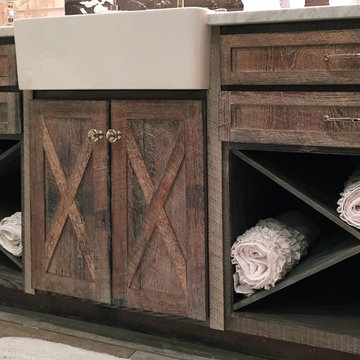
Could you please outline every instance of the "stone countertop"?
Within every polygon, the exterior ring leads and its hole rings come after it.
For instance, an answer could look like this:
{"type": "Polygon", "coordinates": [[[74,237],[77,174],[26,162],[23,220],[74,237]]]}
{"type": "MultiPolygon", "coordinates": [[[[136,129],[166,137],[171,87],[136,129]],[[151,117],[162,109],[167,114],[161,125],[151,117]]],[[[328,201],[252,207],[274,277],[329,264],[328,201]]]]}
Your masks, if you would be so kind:
{"type": "MultiPolygon", "coordinates": [[[[360,18],[360,5],[349,5],[347,6],[324,6],[300,8],[274,10],[258,11],[245,11],[223,12],[210,11],[207,17],[208,24],[213,26],[230,25],[236,25],[260,23],[291,22],[300,21],[332,20],[341,19],[353,19],[360,18]]],[[[12,26],[0,26],[0,37],[10,37],[14,36],[14,30],[12,26]]]]}
{"type": "Polygon", "coordinates": [[[331,20],[342,19],[349,19],[360,18],[360,5],[349,5],[347,6],[324,6],[300,8],[274,10],[258,11],[254,11],[214,12],[209,13],[207,19],[208,24],[213,26],[228,25],[236,25],[260,23],[290,22],[301,21],[331,20]]]}
{"type": "Polygon", "coordinates": [[[14,35],[14,31],[13,26],[0,26],[0,37],[13,37],[14,35]]]}

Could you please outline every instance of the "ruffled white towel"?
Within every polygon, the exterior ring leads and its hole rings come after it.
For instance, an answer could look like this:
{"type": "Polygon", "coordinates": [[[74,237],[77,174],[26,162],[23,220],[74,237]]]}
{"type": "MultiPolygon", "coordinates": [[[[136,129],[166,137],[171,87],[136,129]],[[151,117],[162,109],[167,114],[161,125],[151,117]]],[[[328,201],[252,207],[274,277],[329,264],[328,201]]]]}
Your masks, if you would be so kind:
{"type": "Polygon", "coordinates": [[[21,212],[17,212],[9,217],[5,217],[0,223],[0,245],[6,250],[15,256],[20,257],[22,254],[22,240],[21,227],[22,229],[21,222],[21,212]]]}
{"type": "Polygon", "coordinates": [[[360,172],[358,171],[346,181],[344,185],[344,189],[342,193],[340,193],[340,198],[337,203],[339,205],[337,209],[340,219],[341,219],[350,225],[360,229],[360,172]]]}
{"type": "Polygon", "coordinates": [[[284,277],[299,261],[302,256],[306,255],[308,244],[312,239],[318,235],[318,230],[313,224],[309,222],[311,228],[312,236],[308,236],[301,214],[295,212],[289,216],[292,218],[291,224],[298,216],[302,225],[299,227],[300,231],[287,225],[283,222],[272,218],[261,220],[253,227],[237,238],[231,249],[232,262],[235,266],[234,281],[234,288],[236,292],[249,296],[259,289],[269,289],[274,286],[276,282],[284,277]]]}

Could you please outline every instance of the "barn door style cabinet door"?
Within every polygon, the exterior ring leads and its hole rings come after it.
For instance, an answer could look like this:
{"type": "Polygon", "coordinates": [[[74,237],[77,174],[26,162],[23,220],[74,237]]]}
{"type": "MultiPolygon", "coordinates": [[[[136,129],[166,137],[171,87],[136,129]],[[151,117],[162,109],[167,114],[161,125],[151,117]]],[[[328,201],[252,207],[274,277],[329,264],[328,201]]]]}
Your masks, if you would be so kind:
{"type": "Polygon", "coordinates": [[[204,320],[206,316],[205,238],[204,149],[202,119],[202,106],[200,101],[113,101],[111,111],[113,129],[121,131],[123,138],[112,146],[112,167],[111,171],[112,187],[113,233],[113,296],[125,306],[204,320]]]}
{"type": "Polygon", "coordinates": [[[32,101],[30,115],[31,225],[32,253],[32,282],[34,288],[106,303],[111,303],[110,264],[110,234],[108,185],[108,149],[105,141],[92,141],[87,135],[91,129],[104,131],[107,126],[107,102],[73,101],[32,101]]]}
{"type": "Polygon", "coordinates": [[[33,102],[31,111],[32,211],[32,255],[34,288],[109,303],[112,286],[112,297],[115,304],[129,307],[204,320],[206,316],[205,198],[204,177],[204,139],[201,101],[143,100],[111,101],[111,108],[103,101],[54,101],[38,100],[33,102]],[[110,284],[110,263],[112,263],[112,284],[110,284]]]}

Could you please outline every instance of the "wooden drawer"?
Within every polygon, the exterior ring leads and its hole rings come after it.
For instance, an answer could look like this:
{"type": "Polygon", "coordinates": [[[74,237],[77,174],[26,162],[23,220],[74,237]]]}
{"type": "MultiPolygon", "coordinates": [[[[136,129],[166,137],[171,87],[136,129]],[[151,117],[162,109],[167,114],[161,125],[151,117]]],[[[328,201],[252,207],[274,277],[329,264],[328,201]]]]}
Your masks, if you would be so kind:
{"type": "Polygon", "coordinates": [[[221,36],[221,61],[222,85],[238,85],[249,84],[253,85],[310,84],[360,84],[360,29],[348,30],[285,33],[267,33],[247,34],[225,35],[221,36]],[[346,54],[345,58],[334,57],[346,54]]]}
{"type": "Polygon", "coordinates": [[[222,93],[222,106],[220,114],[220,123],[219,128],[221,140],[226,141],[246,143],[283,144],[313,146],[346,147],[360,148],[360,122],[349,122],[347,117],[360,119],[360,93],[344,92],[241,92],[230,91],[222,93]]]}
{"type": "Polygon", "coordinates": [[[20,97],[19,93],[6,93],[8,92],[0,93],[0,134],[21,134],[21,127],[20,104],[20,97]]]}
{"type": "Polygon", "coordinates": [[[0,48],[0,86],[16,86],[17,81],[16,68],[15,45],[11,44],[7,45],[1,45],[0,48]]]}

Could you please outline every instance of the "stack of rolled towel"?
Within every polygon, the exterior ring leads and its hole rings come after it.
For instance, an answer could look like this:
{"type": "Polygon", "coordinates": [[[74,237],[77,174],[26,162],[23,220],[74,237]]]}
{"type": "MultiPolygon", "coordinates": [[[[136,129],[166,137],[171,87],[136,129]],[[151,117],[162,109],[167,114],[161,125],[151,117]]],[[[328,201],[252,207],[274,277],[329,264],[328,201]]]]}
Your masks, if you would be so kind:
{"type": "Polygon", "coordinates": [[[350,225],[360,229],[360,170],[358,170],[345,182],[343,191],[340,195],[340,198],[337,203],[339,205],[337,209],[340,219],[341,219],[350,225]]]}
{"type": "Polygon", "coordinates": [[[253,294],[256,290],[263,289],[270,289],[294,267],[307,252],[307,248],[319,236],[319,231],[316,225],[308,218],[297,211],[290,211],[280,215],[275,218],[270,218],[258,221],[256,225],[237,238],[231,249],[231,254],[232,262],[235,266],[235,273],[233,274],[235,291],[248,296],[253,294]]]}
{"type": "Polygon", "coordinates": [[[22,254],[22,240],[21,227],[22,229],[21,222],[21,212],[17,212],[9,217],[5,217],[0,223],[0,246],[15,256],[20,257],[22,254]]]}

